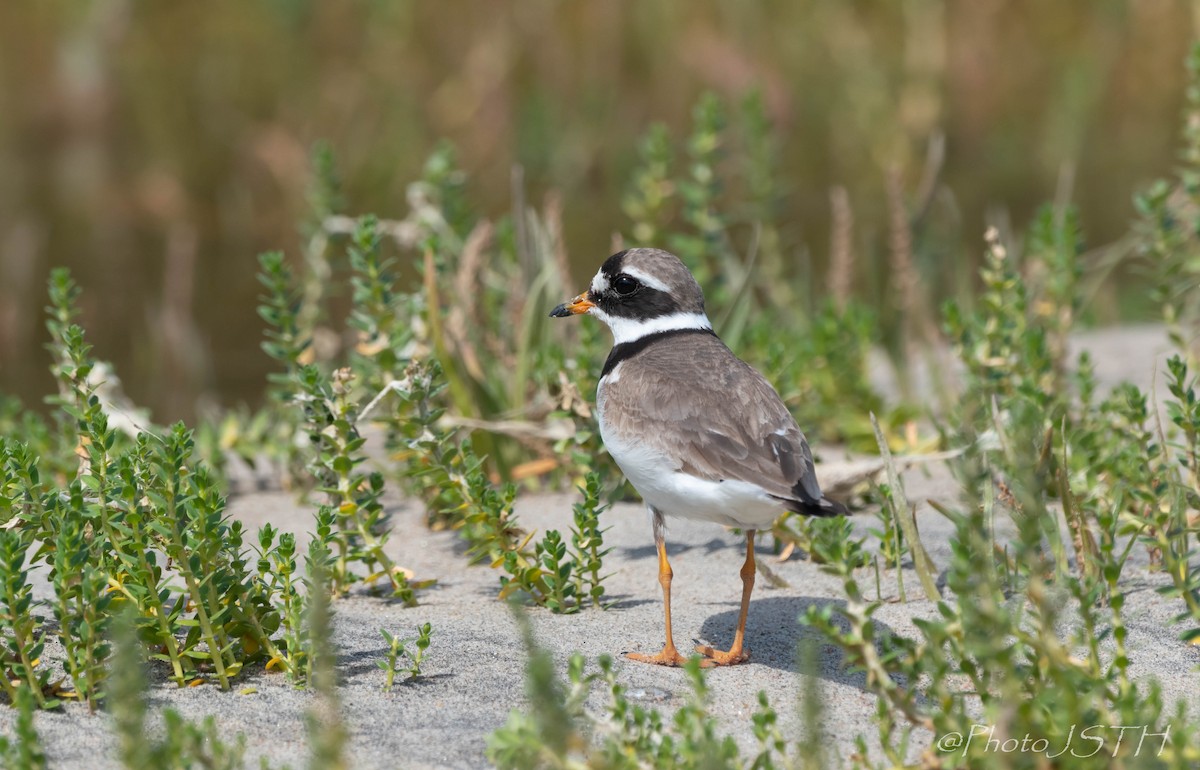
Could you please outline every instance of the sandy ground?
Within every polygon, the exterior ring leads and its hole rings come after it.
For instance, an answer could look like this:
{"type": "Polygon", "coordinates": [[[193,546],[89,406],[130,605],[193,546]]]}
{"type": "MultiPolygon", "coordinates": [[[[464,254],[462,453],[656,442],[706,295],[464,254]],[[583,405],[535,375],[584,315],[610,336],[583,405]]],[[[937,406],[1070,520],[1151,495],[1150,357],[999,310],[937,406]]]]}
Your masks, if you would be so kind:
{"type": "MultiPolygon", "coordinates": [[[[373,597],[356,596],[334,604],[343,713],[351,734],[352,768],[486,767],[484,738],[524,703],[524,655],[510,611],[496,599],[498,572],[468,565],[454,534],[428,532],[417,509],[399,505],[390,547],[393,555],[423,578],[437,578],[438,586],[421,594],[421,606],[411,609],[373,597]],[[385,652],[379,628],[410,636],[426,620],[435,628],[424,676],[384,694],[377,662],[385,652]]],[[[798,643],[811,632],[795,622],[806,606],[839,603],[840,583],[797,556],[770,566],[790,587],[776,588],[760,578],[751,607],[747,642],[753,656],[750,664],[709,672],[712,708],[723,730],[748,748],[754,743],[750,720],[759,690],[766,692],[779,712],[785,735],[802,734],[795,706],[801,683],[795,660],[798,643]]],[[[604,514],[613,551],[605,561],[612,609],[562,616],[531,610],[537,637],[563,669],[571,652],[580,651],[589,659],[630,650],[655,651],[662,645],[662,616],[654,550],[643,508],[621,503],[604,514]]],[[[214,714],[225,735],[245,733],[249,755],[302,768],[308,759],[303,716],[313,697],[290,686],[283,676],[250,672],[237,686],[257,688],[254,694],[223,693],[211,686],[180,690],[157,683],[149,694],[153,708],[173,707],[192,719],[214,714]]],[[[713,525],[675,521],[668,532],[669,552],[675,572],[673,611],[676,640],[702,639],[723,647],[732,639],[740,592],[741,538],[713,525]]],[[[1182,644],[1169,620],[1180,609],[1151,590],[1162,581],[1139,563],[1127,568],[1129,645],[1132,667],[1139,680],[1158,679],[1168,703],[1185,699],[1193,715],[1200,714],[1200,649],[1182,644]]],[[[865,688],[862,675],[847,672],[837,649],[820,643],[819,683],[825,706],[821,728],[835,752],[847,757],[856,733],[874,736],[875,699],[865,688]]],[[[72,705],[62,712],[37,714],[36,723],[54,768],[117,768],[109,718],[72,705]]],[[[1145,387],[1165,344],[1155,328],[1083,335],[1079,342],[1094,352],[1103,383],[1129,378],[1145,387]]],[[[941,464],[908,471],[905,481],[910,499],[918,502],[919,526],[935,564],[947,564],[949,524],[925,502],[931,498],[953,503],[955,486],[941,464]]],[[[617,674],[646,704],[670,712],[683,702],[688,690],[682,671],[633,663],[617,657],[617,674]]],[[[262,492],[232,499],[229,512],[253,528],[266,522],[301,533],[310,527],[311,511],[284,494],[262,492]]],[[[569,528],[572,494],[529,496],[519,501],[517,513],[526,528],[569,528]]],[[[912,619],[931,616],[933,605],[920,598],[916,575],[905,574],[908,603],[886,603],[875,618],[892,633],[914,634],[912,619]]],[[[860,534],[877,521],[869,510],[853,517],[860,534]]],[[[12,710],[2,709],[0,728],[11,732],[12,710]]],[[[893,579],[882,587],[887,598],[897,596],[893,579]]],[[[860,582],[871,587],[874,573],[866,571],[860,582]]]]}

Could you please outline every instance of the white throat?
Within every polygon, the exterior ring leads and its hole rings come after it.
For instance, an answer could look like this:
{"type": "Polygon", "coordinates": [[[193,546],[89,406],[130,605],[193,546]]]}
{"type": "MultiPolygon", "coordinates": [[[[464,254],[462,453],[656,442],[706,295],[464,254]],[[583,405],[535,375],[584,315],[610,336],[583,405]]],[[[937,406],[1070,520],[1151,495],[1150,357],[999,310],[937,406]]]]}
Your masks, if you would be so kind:
{"type": "Polygon", "coordinates": [[[608,314],[595,306],[587,312],[596,317],[609,326],[614,338],[614,345],[632,342],[649,335],[665,331],[698,329],[711,331],[712,325],[705,313],[691,312],[680,312],[648,319],[633,319],[614,316],[608,314]]]}

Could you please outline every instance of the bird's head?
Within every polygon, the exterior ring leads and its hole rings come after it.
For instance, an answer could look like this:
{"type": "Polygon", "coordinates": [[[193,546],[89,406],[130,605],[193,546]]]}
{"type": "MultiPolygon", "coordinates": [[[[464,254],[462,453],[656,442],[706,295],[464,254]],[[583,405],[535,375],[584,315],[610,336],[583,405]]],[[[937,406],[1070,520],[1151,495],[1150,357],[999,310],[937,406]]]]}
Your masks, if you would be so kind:
{"type": "Polygon", "coordinates": [[[588,290],[559,305],[550,314],[553,318],[584,314],[596,316],[612,329],[617,344],[657,331],[684,328],[712,328],[705,314],[702,289],[684,264],[674,254],[658,249],[638,248],[617,253],[607,259],[593,278],[588,290]]]}

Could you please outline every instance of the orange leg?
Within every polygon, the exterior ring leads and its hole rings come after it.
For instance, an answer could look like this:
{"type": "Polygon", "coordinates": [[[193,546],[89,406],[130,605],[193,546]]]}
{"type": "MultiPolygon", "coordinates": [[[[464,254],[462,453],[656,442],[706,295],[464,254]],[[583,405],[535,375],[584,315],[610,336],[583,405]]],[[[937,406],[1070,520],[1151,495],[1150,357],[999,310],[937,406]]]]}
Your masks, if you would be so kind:
{"type": "Polygon", "coordinates": [[[656,542],[659,564],[659,579],[663,592],[665,619],[665,644],[661,652],[655,655],[629,652],[624,654],[628,659],[640,662],[670,666],[680,666],[687,660],[677,650],[673,641],[670,601],[670,589],[673,576],[673,572],[668,561],[664,541],[656,531],[656,542]]]}
{"type": "Polygon", "coordinates": [[[740,613],[733,643],[728,651],[720,651],[706,645],[697,646],[696,651],[716,665],[732,665],[749,661],[749,651],[744,648],[744,633],[748,615],[749,603],[755,580],[756,571],[754,549],[754,540],[755,530],[747,530],[746,558],[740,572],[743,585],[740,613]]]}

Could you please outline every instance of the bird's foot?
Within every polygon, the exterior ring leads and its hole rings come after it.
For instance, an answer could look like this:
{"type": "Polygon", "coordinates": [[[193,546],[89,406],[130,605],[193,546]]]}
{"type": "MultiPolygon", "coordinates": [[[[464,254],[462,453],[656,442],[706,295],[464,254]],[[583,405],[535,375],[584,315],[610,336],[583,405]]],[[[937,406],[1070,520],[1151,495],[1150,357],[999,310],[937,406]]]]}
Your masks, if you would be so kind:
{"type": "Polygon", "coordinates": [[[622,653],[629,660],[646,663],[665,666],[676,667],[682,666],[688,659],[682,656],[674,646],[665,646],[662,651],[657,654],[653,655],[643,653],[629,652],[622,653]]]}
{"type": "Polygon", "coordinates": [[[710,666],[720,666],[735,665],[749,661],[750,657],[748,650],[741,648],[732,648],[727,651],[718,650],[708,645],[697,645],[695,651],[704,657],[704,662],[710,666]]]}

